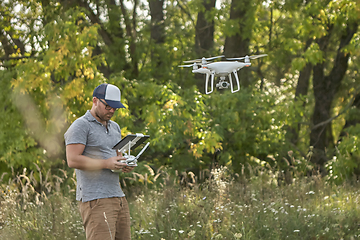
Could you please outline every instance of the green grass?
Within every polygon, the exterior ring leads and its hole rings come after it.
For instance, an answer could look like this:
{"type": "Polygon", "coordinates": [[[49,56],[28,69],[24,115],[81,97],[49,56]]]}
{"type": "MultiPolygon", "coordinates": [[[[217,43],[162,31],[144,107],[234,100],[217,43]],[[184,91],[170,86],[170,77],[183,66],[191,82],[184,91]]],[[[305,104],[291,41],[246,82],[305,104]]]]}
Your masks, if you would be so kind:
{"type": "MultiPolygon", "coordinates": [[[[133,174],[133,180],[138,184],[127,185],[124,189],[128,193],[132,222],[132,239],[296,239],[355,239],[360,238],[359,184],[345,184],[341,186],[333,186],[328,184],[322,179],[317,177],[298,179],[291,185],[278,186],[276,180],[265,176],[258,177],[254,176],[249,180],[235,181],[229,177],[225,169],[221,169],[200,184],[194,178],[190,179],[190,183],[184,184],[177,178],[171,178],[165,173],[158,175],[156,181],[162,186],[155,189],[154,185],[144,184],[150,182],[142,176],[133,174]]],[[[39,192],[31,186],[32,181],[23,181],[19,189],[19,181],[14,180],[2,185],[0,208],[0,239],[85,239],[80,216],[72,187],[65,193],[56,188],[60,184],[53,183],[53,188],[46,191],[39,192]]]]}

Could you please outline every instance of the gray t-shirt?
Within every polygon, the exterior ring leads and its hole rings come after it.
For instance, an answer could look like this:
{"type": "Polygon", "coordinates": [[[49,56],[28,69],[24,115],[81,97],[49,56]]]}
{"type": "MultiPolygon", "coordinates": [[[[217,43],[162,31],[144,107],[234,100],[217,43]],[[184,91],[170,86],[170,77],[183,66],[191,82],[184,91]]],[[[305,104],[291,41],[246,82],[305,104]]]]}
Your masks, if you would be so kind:
{"type": "MultiPolygon", "coordinates": [[[[93,117],[89,110],[83,116],[75,120],[64,135],[66,145],[73,144],[82,144],[86,146],[82,155],[96,159],[106,159],[117,155],[117,151],[111,148],[121,139],[121,131],[119,125],[113,121],[108,121],[107,128],[93,117]]],[[[108,169],[104,169],[96,171],[88,171],[76,169],[77,185],[76,196],[76,200],[85,202],[100,198],[121,197],[126,196],[121,189],[119,181],[119,173],[115,173],[108,169]]]]}

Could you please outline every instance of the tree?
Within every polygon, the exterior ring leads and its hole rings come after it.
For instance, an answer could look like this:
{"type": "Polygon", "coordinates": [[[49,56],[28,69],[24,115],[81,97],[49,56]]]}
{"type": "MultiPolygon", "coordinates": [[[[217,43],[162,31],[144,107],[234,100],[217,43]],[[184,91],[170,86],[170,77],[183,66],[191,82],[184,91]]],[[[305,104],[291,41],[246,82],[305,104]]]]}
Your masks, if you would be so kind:
{"type": "Polygon", "coordinates": [[[213,53],[214,49],[214,36],[215,26],[214,15],[213,13],[215,8],[216,0],[203,0],[202,5],[199,9],[195,29],[195,45],[196,53],[200,56],[209,56],[213,53]]]}
{"type": "MultiPolygon", "coordinates": [[[[0,109],[4,124],[0,125],[4,139],[0,143],[2,164],[20,169],[33,161],[54,164],[53,159],[65,160],[61,141],[65,127],[88,109],[91,92],[99,83],[109,82],[120,86],[124,103],[128,106],[127,110],[117,112],[114,120],[120,123],[124,134],[131,132],[145,132],[151,135],[152,146],[143,159],[156,166],[167,165],[180,170],[190,167],[206,168],[215,163],[231,166],[234,173],[241,174],[248,166],[279,167],[291,150],[294,158],[310,160],[306,154],[311,144],[315,150],[310,162],[322,166],[333,154],[333,147],[346,121],[350,125],[351,111],[347,111],[357,93],[354,89],[357,83],[358,34],[359,6],[350,1],[227,1],[219,2],[214,0],[132,1],[100,1],[87,0],[65,1],[30,0],[1,2],[1,47],[0,54],[2,82],[2,104],[0,109]],[[268,57],[252,61],[252,67],[239,71],[242,89],[239,93],[231,94],[226,91],[216,91],[210,95],[203,95],[203,74],[198,81],[189,69],[180,69],[176,67],[185,60],[220,54],[223,52],[228,57],[267,53],[268,57]],[[56,151],[46,144],[55,141],[61,149],[56,151]],[[33,115],[23,108],[34,109],[33,115]]],[[[346,131],[354,135],[357,131],[346,131]]]]}
{"type": "Polygon", "coordinates": [[[157,1],[159,0],[149,0],[149,4],[151,19],[150,33],[151,41],[151,55],[152,69],[158,69],[155,71],[153,71],[153,76],[156,78],[161,78],[162,76],[161,71],[157,71],[164,68],[162,66],[164,63],[164,56],[165,55],[161,54],[163,48],[162,46],[165,42],[165,35],[166,37],[165,29],[163,8],[164,2],[163,0],[157,1]]]}
{"type": "MultiPolygon", "coordinates": [[[[255,20],[256,2],[247,0],[238,1],[232,0],[230,10],[230,19],[226,22],[225,27],[225,35],[226,37],[224,47],[224,53],[226,57],[238,57],[242,56],[256,54],[250,51],[250,42],[252,38],[253,30],[252,30],[255,20]]],[[[241,80],[241,85],[244,87],[248,87],[251,83],[249,71],[239,71],[238,74],[241,80]]]]}
{"type": "MultiPolygon", "coordinates": [[[[344,52],[345,47],[349,44],[354,35],[357,31],[358,23],[350,21],[342,31],[338,45],[336,56],[335,55],[333,66],[328,75],[325,75],[324,63],[319,63],[314,66],[313,79],[313,84],[315,99],[315,106],[313,114],[313,125],[310,137],[310,145],[314,147],[315,154],[312,159],[312,162],[322,167],[326,163],[328,159],[326,156],[326,150],[333,147],[334,141],[331,131],[331,122],[328,122],[330,118],[331,108],[334,99],[337,93],[341,83],[348,68],[348,61],[351,54],[344,52]]],[[[318,43],[320,50],[325,51],[332,31],[336,31],[331,24],[329,27],[329,34],[319,39],[318,43]]]]}

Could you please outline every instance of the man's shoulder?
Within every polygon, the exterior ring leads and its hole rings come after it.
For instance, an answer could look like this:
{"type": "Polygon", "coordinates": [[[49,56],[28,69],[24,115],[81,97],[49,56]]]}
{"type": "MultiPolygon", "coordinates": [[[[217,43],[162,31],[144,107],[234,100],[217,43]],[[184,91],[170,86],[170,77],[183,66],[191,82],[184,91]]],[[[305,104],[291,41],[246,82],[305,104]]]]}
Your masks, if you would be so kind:
{"type": "Polygon", "coordinates": [[[76,119],[71,125],[73,126],[82,127],[89,126],[89,124],[90,120],[86,117],[86,114],[76,119]]]}
{"type": "Polygon", "coordinates": [[[118,125],[118,123],[112,120],[109,120],[110,124],[113,124],[118,125]]]}
{"type": "Polygon", "coordinates": [[[115,126],[115,129],[116,127],[119,131],[120,129],[120,127],[118,123],[114,121],[110,120],[109,121],[109,122],[111,126],[115,126]]]}
{"type": "Polygon", "coordinates": [[[86,123],[90,121],[85,117],[85,115],[82,116],[76,119],[73,123],[73,124],[76,123],[86,123]]]}
{"type": "Polygon", "coordinates": [[[77,139],[81,138],[81,136],[86,136],[90,129],[89,122],[84,116],[82,116],[78,118],[72,123],[64,134],[65,139],[67,143],[69,142],[73,143],[74,141],[77,143],[80,143],[77,139]],[[76,141],[74,140],[75,139],[76,139],[76,141]]]}

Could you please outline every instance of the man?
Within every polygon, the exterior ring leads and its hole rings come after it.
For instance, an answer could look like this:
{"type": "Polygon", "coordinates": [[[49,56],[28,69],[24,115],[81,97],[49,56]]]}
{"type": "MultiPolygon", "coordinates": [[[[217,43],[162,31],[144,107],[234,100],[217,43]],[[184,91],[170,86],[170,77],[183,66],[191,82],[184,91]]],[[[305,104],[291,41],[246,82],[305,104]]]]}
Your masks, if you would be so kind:
{"type": "Polygon", "coordinates": [[[134,169],[119,161],[125,159],[121,154],[111,148],[121,139],[121,131],[119,125],[115,122],[110,120],[117,109],[126,107],[120,102],[121,97],[121,93],[118,87],[110,84],[101,84],[93,90],[92,108],[86,112],[83,116],[75,120],[64,135],[66,147],[66,154],[68,166],[76,169],[77,184],[76,197],[79,202],[79,206],[86,234],[87,240],[126,239],[130,239],[130,215],[127,201],[119,183],[119,174],[110,170],[121,170],[124,172],[129,172],[134,169]]]}

